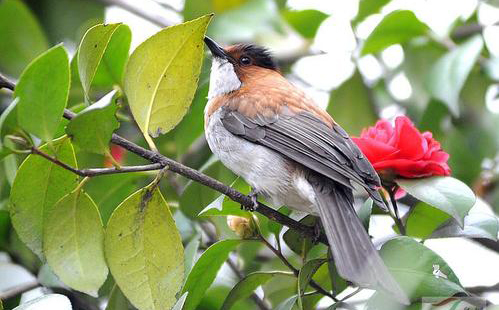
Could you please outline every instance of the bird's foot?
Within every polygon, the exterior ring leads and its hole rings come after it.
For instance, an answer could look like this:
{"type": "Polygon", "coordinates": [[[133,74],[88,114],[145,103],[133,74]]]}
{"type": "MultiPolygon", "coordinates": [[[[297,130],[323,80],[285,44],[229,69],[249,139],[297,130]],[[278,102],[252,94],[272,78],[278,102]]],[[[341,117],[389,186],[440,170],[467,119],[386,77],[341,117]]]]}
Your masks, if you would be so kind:
{"type": "Polygon", "coordinates": [[[251,199],[252,203],[252,206],[245,206],[241,205],[241,209],[244,210],[252,212],[256,210],[258,206],[258,200],[257,202],[258,196],[258,195],[255,189],[253,187],[251,191],[248,195],[251,199]]]}

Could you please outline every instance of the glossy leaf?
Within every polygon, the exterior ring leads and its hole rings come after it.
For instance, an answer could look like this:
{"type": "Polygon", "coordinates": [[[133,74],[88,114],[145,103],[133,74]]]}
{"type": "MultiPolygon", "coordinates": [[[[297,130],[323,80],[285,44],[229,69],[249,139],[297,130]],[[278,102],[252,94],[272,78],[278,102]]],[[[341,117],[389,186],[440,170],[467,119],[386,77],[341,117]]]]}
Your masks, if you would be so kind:
{"type": "MultiPolygon", "coordinates": [[[[10,197],[10,211],[12,222],[17,233],[22,241],[35,253],[42,259],[42,244],[43,220],[47,211],[55,205],[57,201],[76,187],[78,179],[78,176],[67,170],[54,164],[38,155],[29,155],[20,166],[13,184],[10,197]]],[[[76,167],[76,161],[74,151],[70,141],[66,136],[52,142],[52,149],[46,145],[40,147],[40,150],[58,158],[61,161],[71,166],[76,167]]]]}
{"type": "Polygon", "coordinates": [[[415,179],[397,179],[396,182],[407,192],[418,199],[429,204],[430,205],[443,211],[450,215],[459,223],[461,227],[464,225],[464,218],[475,202],[476,198],[471,189],[464,183],[452,177],[429,177],[431,178],[415,179]]]}
{"type": "Polygon", "coordinates": [[[120,204],[109,220],[105,235],[105,251],[107,263],[114,278],[121,290],[133,305],[139,309],[169,309],[176,303],[176,296],[183,282],[184,274],[184,257],[182,242],[167,204],[157,187],[154,183],[133,194],[120,204]]]}
{"type": "Polygon", "coordinates": [[[452,221],[448,222],[441,226],[433,232],[430,238],[462,237],[473,238],[485,238],[497,241],[499,226],[498,220],[496,216],[484,213],[471,213],[464,218],[464,228],[459,227],[456,223],[452,221]]]}
{"type": "MultiPolygon", "coordinates": [[[[241,205],[234,201],[224,195],[221,195],[212,202],[199,213],[198,216],[223,216],[232,215],[250,218],[251,216],[250,212],[241,209],[241,205]]],[[[235,189],[243,193],[247,193],[249,190],[249,185],[241,178],[237,178],[230,186],[235,189]]]]}
{"type": "Polygon", "coordinates": [[[296,295],[294,295],[285,300],[276,307],[276,310],[292,310],[295,305],[298,298],[298,296],[296,295]]]}
{"type": "MultiPolygon", "coordinates": [[[[296,253],[302,257],[306,257],[307,252],[314,246],[312,242],[309,237],[305,237],[298,232],[292,229],[288,229],[283,235],[283,239],[291,250],[296,253]]],[[[307,215],[298,222],[310,226],[316,225],[317,221],[317,217],[311,215],[307,215]]]]}
{"type": "Polygon", "coordinates": [[[425,239],[429,237],[438,227],[450,219],[450,215],[442,211],[423,202],[419,202],[410,212],[406,220],[406,231],[407,235],[419,238],[425,239]]]}
{"type": "Polygon", "coordinates": [[[50,49],[35,59],[23,72],[18,82],[13,96],[19,98],[19,102],[17,105],[17,113],[19,125],[24,129],[45,141],[51,141],[55,134],[62,119],[63,113],[67,103],[68,97],[70,80],[69,61],[66,51],[62,45],[59,45],[50,49]]]}
{"type": "Polygon", "coordinates": [[[188,275],[197,260],[198,256],[198,252],[201,240],[200,241],[201,236],[197,234],[189,241],[185,247],[184,264],[185,270],[185,274],[188,275]]]}
{"type": "Polygon", "coordinates": [[[351,23],[356,24],[362,21],[367,17],[375,13],[379,12],[381,8],[389,2],[389,0],[361,0],[359,3],[359,7],[358,12],[355,18],[351,23]]]}
{"type": "Polygon", "coordinates": [[[185,303],[185,301],[188,295],[188,292],[185,292],[177,301],[172,309],[173,310],[182,310],[185,303]]]}
{"type": "Polygon", "coordinates": [[[372,102],[369,96],[367,87],[364,83],[363,79],[359,71],[356,71],[351,78],[346,81],[336,89],[332,91],[328,105],[327,110],[328,113],[333,116],[340,126],[346,130],[351,135],[360,135],[362,129],[372,125],[376,122],[377,116],[372,102]],[[362,114],[358,112],[362,110],[362,114]]]}
{"type": "Polygon", "coordinates": [[[112,91],[106,95],[97,102],[77,114],[69,123],[66,128],[66,132],[71,138],[74,144],[82,150],[95,153],[110,155],[109,150],[109,146],[112,134],[120,125],[115,115],[118,108],[116,100],[116,91],[112,91]]]}
{"type": "Polygon", "coordinates": [[[413,38],[426,34],[428,30],[428,26],[419,21],[412,11],[402,10],[395,11],[385,16],[383,20],[379,23],[366,40],[362,49],[361,54],[363,55],[380,52],[389,46],[395,44],[400,44],[408,41],[413,38]]]}
{"type": "Polygon", "coordinates": [[[79,188],[62,198],[51,208],[47,211],[44,221],[44,230],[43,247],[45,256],[49,265],[56,275],[67,285],[74,289],[98,297],[97,291],[107,278],[108,270],[105,262],[103,245],[104,237],[104,230],[97,207],[91,198],[79,188]]]}
{"type": "Polygon", "coordinates": [[[459,115],[459,94],[470,72],[478,58],[483,48],[483,40],[479,34],[471,38],[443,56],[437,61],[429,73],[426,85],[431,95],[445,103],[449,109],[455,116],[459,115]]]}
{"type": "Polygon", "coordinates": [[[303,307],[302,295],[304,294],[309,283],[315,273],[319,268],[319,267],[327,261],[326,259],[314,259],[305,263],[299,272],[298,279],[298,304],[301,310],[303,307]]]}
{"type": "Polygon", "coordinates": [[[203,253],[194,266],[188,276],[185,284],[182,290],[182,293],[189,292],[188,296],[184,305],[184,310],[196,309],[206,291],[214,281],[217,273],[222,265],[227,259],[231,251],[232,251],[244,240],[233,240],[229,239],[220,241],[212,245],[207,249],[203,253]]]}
{"type": "Polygon", "coordinates": [[[107,304],[105,310],[119,310],[128,309],[128,302],[126,298],[119,288],[115,283],[114,285],[109,296],[109,299],[107,304]]]}
{"type": "Polygon", "coordinates": [[[73,309],[69,298],[63,295],[59,294],[47,294],[28,301],[13,309],[16,310],[39,310],[46,309],[67,310],[71,310],[73,309]]]}
{"type": "Polygon", "coordinates": [[[197,19],[181,24],[165,28],[141,44],[131,55],[125,72],[124,87],[133,116],[149,144],[153,145],[150,136],[156,137],[171,130],[174,126],[178,124],[187,111],[195,93],[203,57],[203,38],[208,24],[212,15],[207,15],[197,19]]]}
{"type": "Polygon", "coordinates": [[[443,259],[434,252],[412,238],[406,237],[397,237],[385,243],[380,250],[380,254],[388,268],[397,281],[412,300],[423,297],[439,297],[452,296],[456,293],[462,293],[464,291],[456,275],[443,259]]]}
{"type": "Polygon", "coordinates": [[[5,147],[3,140],[6,134],[12,133],[14,131],[18,128],[17,121],[17,114],[15,109],[19,100],[16,98],[2,113],[0,116],[0,150],[4,151],[5,147]]]}
{"type": "Polygon", "coordinates": [[[259,286],[263,285],[273,278],[279,276],[294,277],[293,273],[289,273],[277,271],[272,271],[268,272],[254,272],[249,274],[237,283],[232,289],[227,296],[221,308],[223,310],[227,310],[233,308],[237,301],[247,299],[259,286]]]}
{"type": "Polygon", "coordinates": [[[310,39],[314,38],[318,29],[320,25],[329,15],[317,10],[309,9],[300,11],[288,10],[284,11],[281,13],[284,18],[291,26],[296,31],[305,38],[310,39]]]}
{"type": "Polygon", "coordinates": [[[29,62],[48,48],[48,42],[38,22],[32,13],[22,0],[5,0],[0,2],[0,32],[2,35],[0,42],[0,68],[1,72],[9,75],[18,76],[29,62]]]}
{"type": "Polygon", "coordinates": [[[122,77],[124,66],[128,56],[128,52],[131,38],[131,33],[128,26],[117,23],[118,24],[103,24],[95,25],[86,32],[80,44],[77,56],[79,75],[84,91],[88,97],[93,80],[99,68],[108,72],[115,82],[120,83],[122,77]]]}

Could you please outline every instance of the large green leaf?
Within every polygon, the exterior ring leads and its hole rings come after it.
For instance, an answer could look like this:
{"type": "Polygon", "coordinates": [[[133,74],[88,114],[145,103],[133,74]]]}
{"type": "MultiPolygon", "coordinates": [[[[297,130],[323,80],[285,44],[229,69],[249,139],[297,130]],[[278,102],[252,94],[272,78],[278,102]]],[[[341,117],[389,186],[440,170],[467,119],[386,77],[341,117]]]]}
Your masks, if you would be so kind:
{"type": "Polygon", "coordinates": [[[126,199],[113,213],[108,223],[105,235],[105,252],[108,265],[117,284],[133,305],[139,309],[169,309],[176,303],[176,296],[183,282],[184,276],[184,256],[181,238],[167,204],[156,185],[152,184],[136,192],[126,199]]]}
{"type": "MultiPolygon", "coordinates": [[[[306,257],[307,253],[313,246],[312,240],[308,237],[303,236],[301,233],[293,229],[288,229],[283,235],[283,239],[290,249],[301,256],[302,258],[306,257]]],[[[318,218],[312,215],[308,215],[304,217],[298,222],[308,226],[312,226],[317,225],[318,218]]]]}
{"type": "Polygon", "coordinates": [[[150,136],[156,137],[171,130],[182,119],[190,105],[195,93],[203,57],[203,38],[212,15],[207,15],[195,20],[178,25],[165,28],[141,44],[131,55],[125,72],[124,87],[133,116],[149,144],[154,145],[150,136]]]}
{"type": "Polygon", "coordinates": [[[328,113],[333,116],[340,126],[346,130],[350,135],[360,135],[362,129],[376,123],[377,117],[375,107],[369,96],[367,87],[364,82],[360,73],[356,71],[353,76],[336,89],[332,91],[327,109],[328,113]],[[358,112],[362,110],[362,114],[358,112]]]}
{"type": "Polygon", "coordinates": [[[286,10],[281,13],[284,18],[299,34],[305,38],[310,39],[314,38],[318,29],[320,25],[329,15],[317,10],[310,9],[308,10],[295,11],[293,10],[286,10]]]}
{"type": "Polygon", "coordinates": [[[48,264],[61,281],[72,288],[96,297],[98,290],[107,278],[108,270],[104,257],[104,231],[98,209],[91,197],[79,188],[62,198],[52,207],[47,210],[44,222],[43,250],[48,264]]]}
{"type": "Polygon", "coordinates": [[[458,226],[455,222],[448,222],[441,226],[433,232],[430,238],[464,237],[471,238],[485,238],[497,241],[499,226],[498,220],[496,216],[484,213],[471,213],[464,218],[464,227],[462,228],[458,226]]]}
{"type": "Polygon", "coordinates": [[[445,103],[449,109],[455,116],[459,115],[459,94],[470,72],[478,58],[483,48],[483,40],[480,34],[471,38],[443,56],[435,63],[427,77],[426,85],[431,95],[445,103]]]}
{"type": "Polygon", "coordinates": [[[119,288],[115,283],[110,293],[108,302],[106,306],[105,310],[124,310],[128,309],[128,302],[126,298],[119,288]]]}
{"type": "Polygon", "coordinates": [[[429,237],[438,227],[450,219],[450,215],[441,210],[431,206],[424,202],[420,202],[415,206],[413,207],[408,216],[406,220],[406,231],[407,235],[419,238],[425,239],[429,237]]]}
{"type": "Polygon", "coordinates": [[[47,40],[39,24],[31,12],[21,0],[5,0],[0,2],[0,31],[1,35],[0,46],[0,69],[3,73],[15,76],[18,76],[29,62],[48,48],[47,40]]]}
{"type": "Polygon", "coordinates": [[[77,56],[79,75],[85,93],[88,97],[93,80],[99,68],[106,71],[116,83],[120,83],[122,76],[125,63],[128,57],[128,53],[131,39],[131,33],[128,25],[118,24],[100,24],[92,27],[86,32],[80,44],[77,56]]]}
{"type": "Polygon", "coordinates": [[[233,240],[229,239],[220,241],[212,245],[207,249],[203,253],[194,266],[188,276],[182,292],[189,292],[188,296],[184,305],[184,310],[189,310],[194,309],[197,307],[206,291],[213,282],[221,266],[227,259],[231,251],[232,251],[244,240],[233,240]]]}
{"type": "Polygon", "coordinates": [[[397,281],[412,300],[423,297],[450,297],[457,293],[463,293],[464,291],[457,277],[453,271],[443,259],[434,252],[412,238],[406,237],[398,237],[385,243],[380,250],[380,254],[388,268],[397,281]]]}
{"type": "Polygon", "coordinates": [[[69,123],[66,128],[66,132],[71,138],[74,144],[82,150],[90,152],[109,155],[109,146],[112,134],[115,130],[119,128],[120,124],[117,120],[115,115],[118,108],[116,101],[116,91],[112,91],[97,102],[77,114],[69,123]]]}
{"type": "Polygon", "coordinates": [[[15,109],[19,100],[16,98],[2,113],[0,116],[0,149],[2,153],[5,151],[6,147],[3,140],[6,134],[10,134],[19,129],[17,121],[17,114],[15,109]]]}
{"type": "MultiPolygon", "coordinates": [[[[73,190],[77,186],[78,176],[67,170],[54,164],[38,155],[29,155],[20,166],[13,184],[10,197],[10,210],[12,222],[17,233],[22,241],[35,253],[42,259],[42,245],[43,223],[46,211],[53,207],[58,200],[73,190]]],[[[39,149],[53,156],[57,156],[58,160],[76,168],[76,161],[73,148],[70,141],[66,136],[52,142],[52,148],[45,145],[39,149]]]]}
{"type": "Polygon", "coordinates": [[[352,22],[354,25],[362,21],[368,16],[375,13],[379,12],[380,9],[390,1],[391,0],[361,0],[359,3],[359,7],[358,12],[355,18],[352,22]]]}
{"type": "Polygon", "coordinates": [[[384,18],[376,27],[366,40],[361,52],[362,55],[379,52],[391,45],[404,43],[415,37],[426,34],[428,30],[428,26],[418,20],[412,11],[404,10],[398,10],[400,11],[395,11],[385,16],[384,18]]]}
{"type": "Polygon", "coordinates": [[[62,45],[59,45],[50,49],[38,57],[24,70],[18,82],[13,96],[19,98],[19,102],[16,109],[19,123],[22,128],[45,141],[51,141],[59,127],[68,98],[70,79],[69,60],[66,51],[62,45]]]}
{"type": "Polygon", "coordinates": [[[298,277],[298,304],[301,310],[303,306],[302,295],[304,294],[309,283],[315,273],[319,268],[319,267],[327,261],[327,259],[313,259],[304,264],[302,268],[300,269],[298,277]]]}
{"type": "Polygon", "coordinates": [[[233,308],[237,301],[246,299],[260,286],[266,283],[273,278],[278,276],[295,277],[292,273],[287,272],[275,271],[271,271],[267,272],[254,272],[249,274],[237,283],[232,289],[227,296],[221,308],[223,310],[227,310],[233,308]]]}
{"type": "Polygon", "coordinates": [[[464,223],[464,218],[475,202],[476,198],[471,189],[464,183],[452,177],[429,177],[431,178],[413,179],[397,179],[396,182],[406,191],[413,196],[422,201],[427,203],[432,206],[445,212],[450,215],[463,227],[464,223]]]}

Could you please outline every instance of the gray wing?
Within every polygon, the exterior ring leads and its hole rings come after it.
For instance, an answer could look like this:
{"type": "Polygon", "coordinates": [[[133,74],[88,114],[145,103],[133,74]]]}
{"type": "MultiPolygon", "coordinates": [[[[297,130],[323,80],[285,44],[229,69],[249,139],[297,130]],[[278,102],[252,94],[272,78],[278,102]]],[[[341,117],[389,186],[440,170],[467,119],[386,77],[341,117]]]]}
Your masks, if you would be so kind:
{"type": "Polygon", "coordinates": [[[384,207],[384,203],[376,189],[380,182],[379,178],[372,166],[348,135],[340,126],[336,125],[331,128],[318,118],[308,112],[304,112],[292,115],[288,113],[278,116],[266,117],[259,115],[253,118],[247,117],[236,111],[222,108],[221,120],[224,127],[233,134],[250,141],[263,145],[272,149],[320,174],[348,187],[352,187],[350,181],[357,183],[366,189],[379,206],[384,207]]]}

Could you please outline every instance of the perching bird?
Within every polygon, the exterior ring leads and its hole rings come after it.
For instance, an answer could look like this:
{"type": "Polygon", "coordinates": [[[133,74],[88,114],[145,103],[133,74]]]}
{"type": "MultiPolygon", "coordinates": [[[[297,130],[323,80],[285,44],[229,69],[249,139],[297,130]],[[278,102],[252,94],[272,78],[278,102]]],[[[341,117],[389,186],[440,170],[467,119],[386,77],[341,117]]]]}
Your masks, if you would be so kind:
{"type": "Polygon", "coordinates": [[[261,195],[274,206],[285,205],[294,209],[319,216],[330,244],[337,270],[342,277],[361,286],[385,290],[401,302],[408,303],[407,297],[387,269],[370,239],[355,211],[351,182],[357,183],[365,189],[378,205],[385,207],[383,201],[376,189],[380,185],[380,180],[372,166],[342,128],[333,120],[329,114],[320,108],[300,90],[281,75],[273,58],[266,49],[254,45],[240,44],[223,48],[206,36],[205,41],[213,56],[207,105],[205,109],[205,134],[210,148],[223,164],[246,181],[252,188],[254,194],[261,195]]]}

